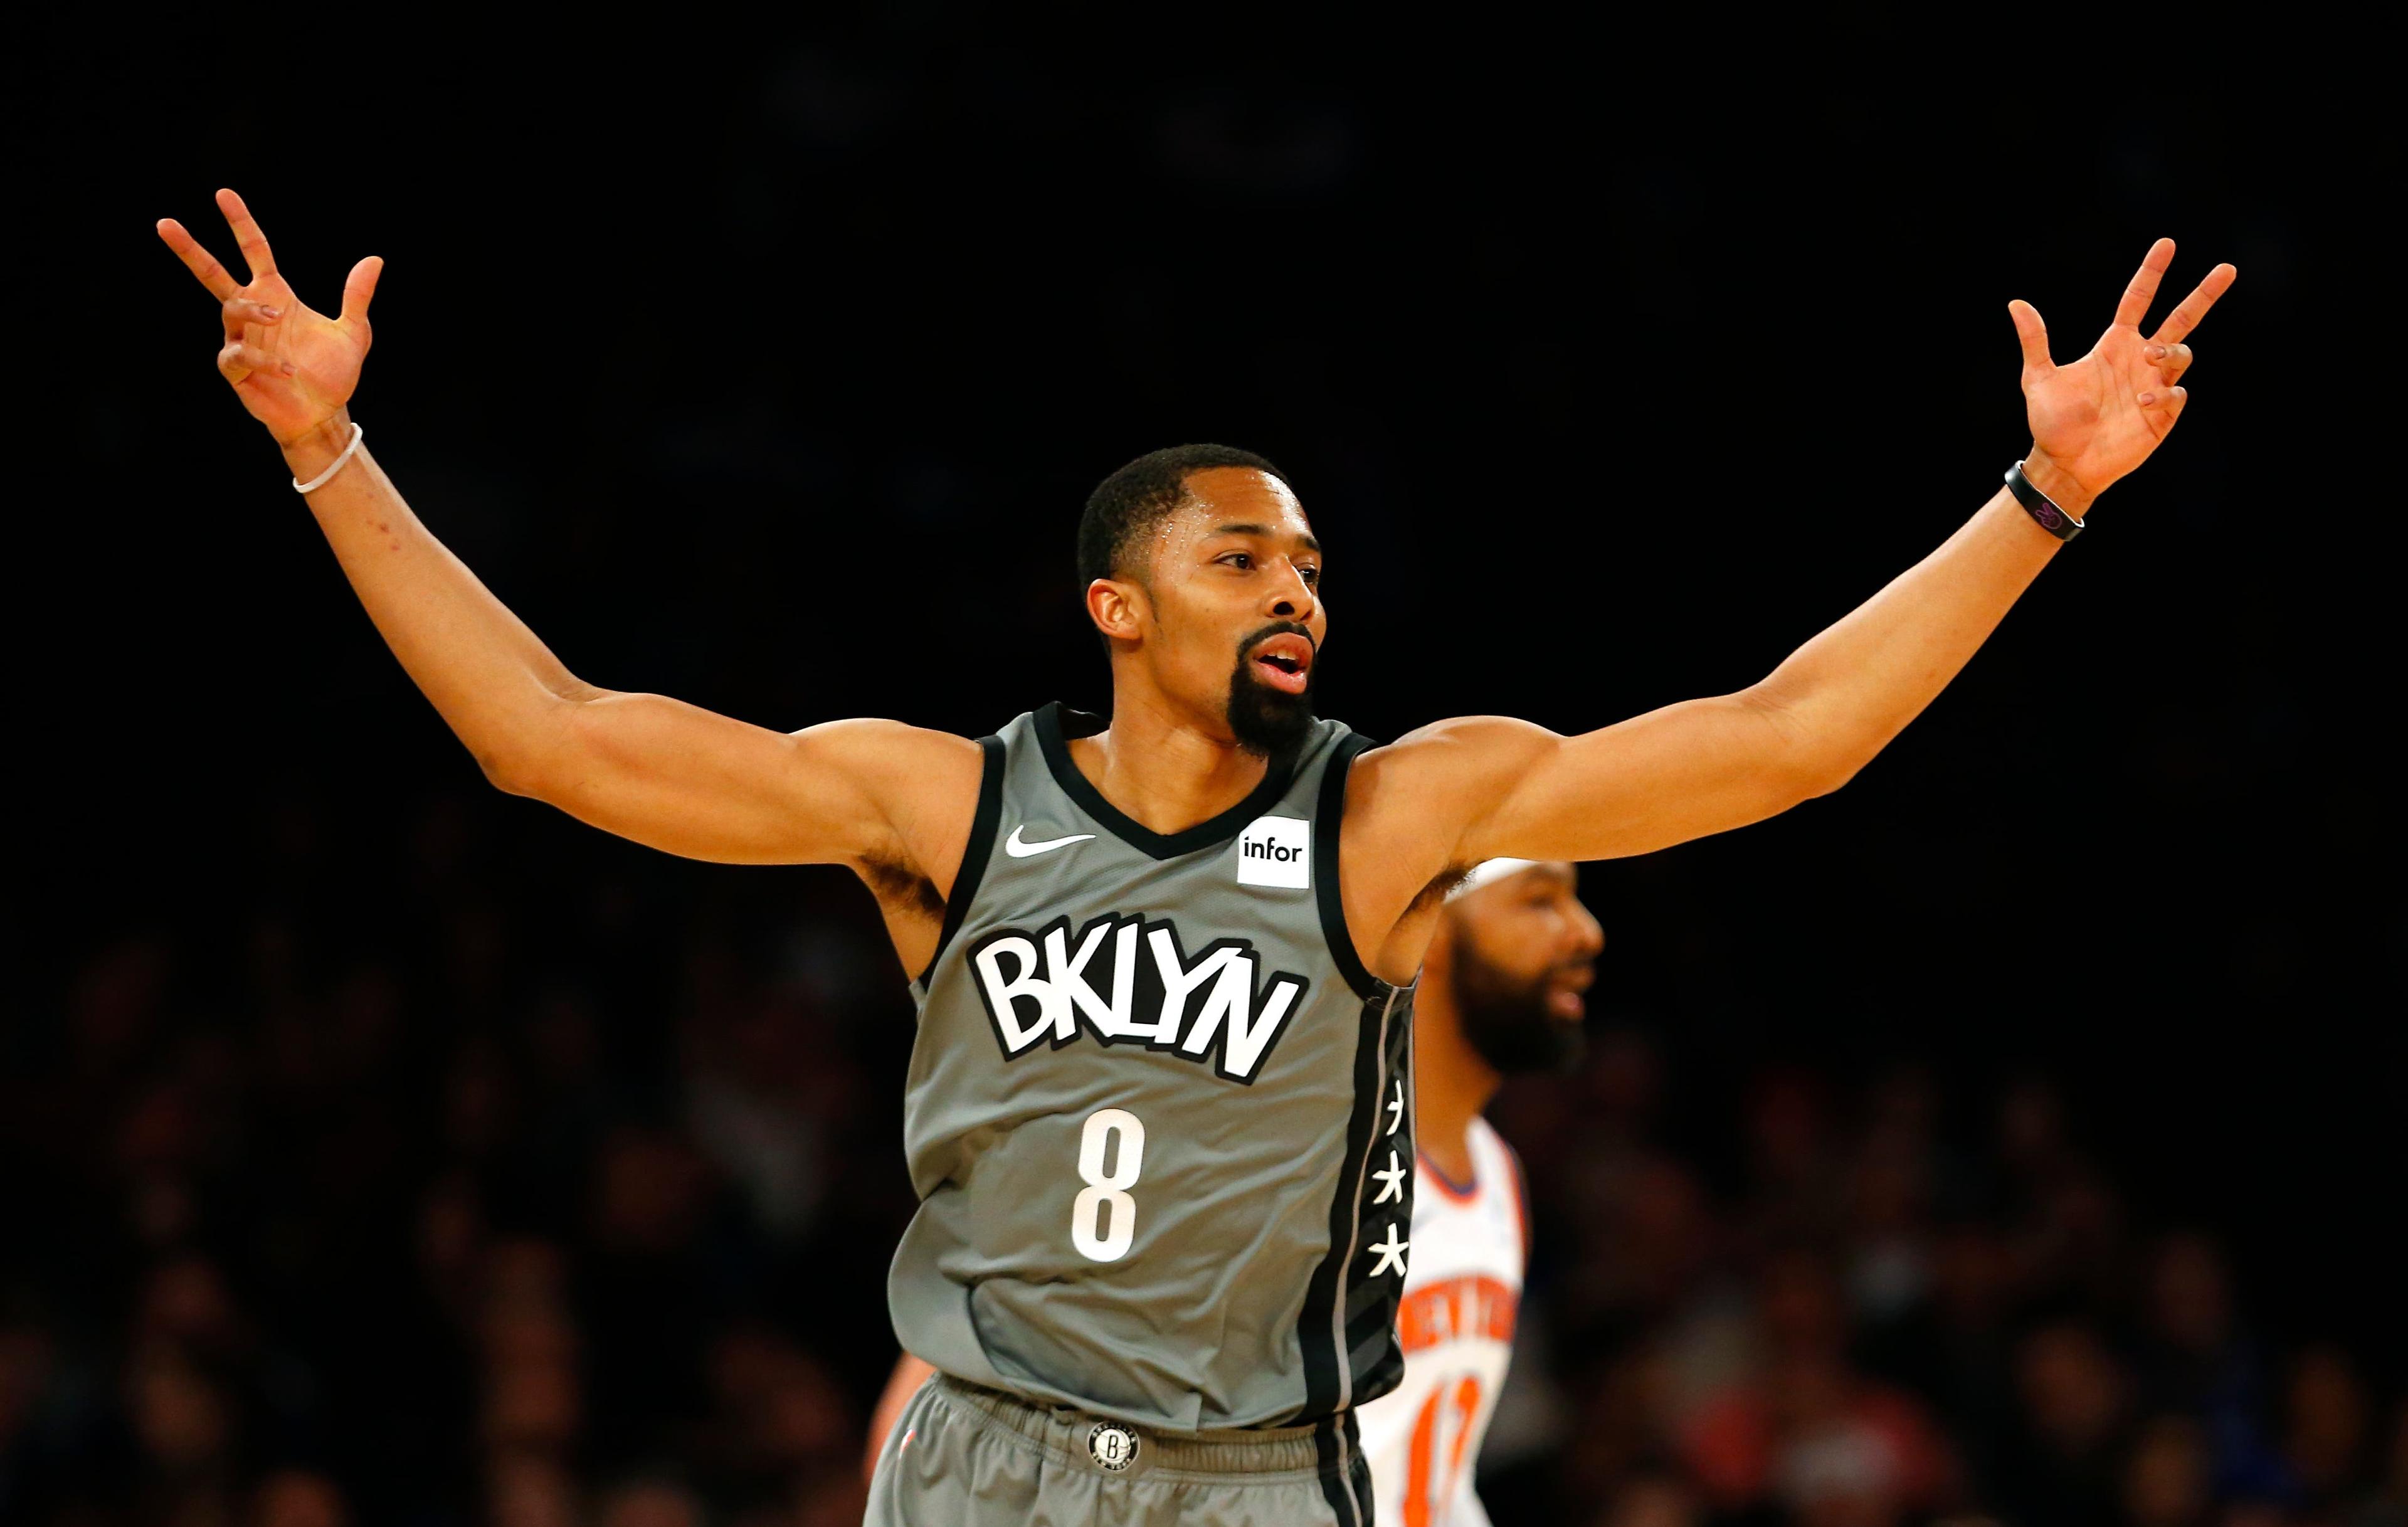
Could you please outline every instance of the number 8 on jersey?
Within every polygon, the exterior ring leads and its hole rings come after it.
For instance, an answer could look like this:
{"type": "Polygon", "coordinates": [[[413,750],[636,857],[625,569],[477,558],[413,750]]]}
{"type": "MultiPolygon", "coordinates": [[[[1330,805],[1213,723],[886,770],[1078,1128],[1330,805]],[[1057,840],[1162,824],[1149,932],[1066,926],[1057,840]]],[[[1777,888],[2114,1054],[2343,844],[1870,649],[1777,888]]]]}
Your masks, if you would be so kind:
{"type": "Polygon", "coordinates": [[[1089,1116],[1082,1130],[1079,1158],[1079,1174],[1087,1186],[1079,1192],[1073,1203],[1071,1232],[1074,1247],[1082,1255],[1095,1261],[1115,1261],[1128,1251],[1134,1240],[1136,1203],[1126,1189],[1136,1185],[1141,1170],[1145,1138],[1144,1125],[1135,1115],[1118,1108],[1106,1108],[1089,1116]],[[1105,1164],[1113,1135],[1119,1135],[1117,1156],[1109,1174],[1105,1164]],[[1108,1229],[1098,1227],[1108,1206],[1108,1229]]]}

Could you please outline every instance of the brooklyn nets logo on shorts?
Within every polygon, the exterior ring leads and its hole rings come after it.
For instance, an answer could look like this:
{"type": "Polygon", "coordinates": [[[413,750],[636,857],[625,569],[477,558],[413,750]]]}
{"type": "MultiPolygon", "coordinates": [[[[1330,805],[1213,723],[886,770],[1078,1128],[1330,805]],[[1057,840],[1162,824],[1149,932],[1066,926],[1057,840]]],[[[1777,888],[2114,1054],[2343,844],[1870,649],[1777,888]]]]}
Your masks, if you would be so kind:
{"type": "Polygon", "coordinates": [[[1087,1444],[1091,1456],[1100,1468],[1116,1474],[1125,1471],[1132,1465],[1138,1454],[1139,1441],[1137,1433],[1127,1427],[1113,1422],[1099,1422],[1091,1429],[1087,1444]]]}

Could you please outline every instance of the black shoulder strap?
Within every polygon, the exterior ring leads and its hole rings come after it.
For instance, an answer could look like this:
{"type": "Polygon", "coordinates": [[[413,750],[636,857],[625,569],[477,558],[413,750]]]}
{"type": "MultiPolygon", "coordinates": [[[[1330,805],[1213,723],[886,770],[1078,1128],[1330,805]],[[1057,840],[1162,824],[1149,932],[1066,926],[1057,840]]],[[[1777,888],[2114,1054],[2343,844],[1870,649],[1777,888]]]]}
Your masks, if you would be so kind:
{"type": "Polygon", "coordinates": [[[959,929],[975,896],[990,858],[999,823],[1006,756],[1005,745],[999,737],[992,736],[978,739],[982,754],[982,768],[978,802],[969,836],[949,896],[939,935],[927,964],[917,979],[924,988],[941,956],[959,929]]]}
{"type": "Polygon", "coordinates": [[[1337,742],[1326,765],[1314,814],[1313,873],[1321,929],[1329,952],[1353,990],[1367,1001],[1383,997],[1388,987],[1363,964],[1345,920],[1340,876],[1340,843],[1347,781],[1354,757],[1377,745],[1373,739],[1351,732],[1337,742]]]}

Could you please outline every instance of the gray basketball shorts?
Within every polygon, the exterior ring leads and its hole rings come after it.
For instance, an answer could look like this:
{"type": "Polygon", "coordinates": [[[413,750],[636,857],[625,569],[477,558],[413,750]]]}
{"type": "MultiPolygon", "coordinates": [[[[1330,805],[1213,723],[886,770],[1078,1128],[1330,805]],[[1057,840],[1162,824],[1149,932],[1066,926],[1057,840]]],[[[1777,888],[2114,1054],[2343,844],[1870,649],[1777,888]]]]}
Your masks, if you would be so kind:
{"type": "Polygon", "coordinates": [[[1370,1487],[1351,1415],[1317,1425],[1279,1429],[1164,1433],[1068,1409],[1045,1408],[939,1374],[914,1393],[883,1445],[872,1482],[865,1527],[1372,1527],[1370,1487]]]}

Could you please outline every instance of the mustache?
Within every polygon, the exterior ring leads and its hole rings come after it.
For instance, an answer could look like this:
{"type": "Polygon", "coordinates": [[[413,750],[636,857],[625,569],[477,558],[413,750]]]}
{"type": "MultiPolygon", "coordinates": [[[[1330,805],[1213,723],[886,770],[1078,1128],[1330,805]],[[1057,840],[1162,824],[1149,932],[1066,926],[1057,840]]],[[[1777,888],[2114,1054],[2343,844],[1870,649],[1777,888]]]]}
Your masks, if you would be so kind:
{"type": "Polygon", "coordinates": [[[1293,634],[1303,638],[1313,650],[1317,658],[1318,644],[1309,627],[1299,622],[1281,619],[1256,630],[1241,641],[1238,652],[1241,658],[1263,641],[1276,635],[1293,634]]]}

